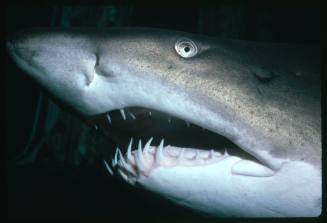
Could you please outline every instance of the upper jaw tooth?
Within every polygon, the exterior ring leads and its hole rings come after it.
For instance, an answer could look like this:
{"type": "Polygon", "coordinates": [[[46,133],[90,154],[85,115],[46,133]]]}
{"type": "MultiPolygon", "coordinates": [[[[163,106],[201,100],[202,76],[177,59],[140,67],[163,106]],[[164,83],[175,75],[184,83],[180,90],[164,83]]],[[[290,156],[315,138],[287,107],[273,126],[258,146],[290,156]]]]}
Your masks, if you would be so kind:
{"type": "Polygon", "coordinates": [[[108,119],[109,124],[111,124],[111,118],[108,112],[106,115],[107,121],[108,119]]]}
{"type": "Polygon", "coordinates": [[[136,117],[132,112],[128,111],[128,113],[132,118],[132,119],[136,120],[136,117]]]}
{"type": "Polygon", "coordinates": [[[124,110],[125,109],[120,109],[121,116],[122,116],[124,120],[126,120],[126,116],[124,110]]]}

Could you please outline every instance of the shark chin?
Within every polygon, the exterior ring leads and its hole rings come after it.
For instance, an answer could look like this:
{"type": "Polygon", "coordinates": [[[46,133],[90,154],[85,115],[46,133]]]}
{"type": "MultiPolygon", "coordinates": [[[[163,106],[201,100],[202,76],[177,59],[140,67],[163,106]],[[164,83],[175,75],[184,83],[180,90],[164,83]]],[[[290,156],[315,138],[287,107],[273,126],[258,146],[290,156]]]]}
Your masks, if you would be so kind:
{"type": "Polygon", "coordinates": [[[212,217],[315,217],[321,214],[321,152],[320,58],[319,46],[265,43],[220,39],[177,31],[147,28],[123,28],[101,29],[79,28],[75,29],[32,29],[18,32],[7,39],[8,52],[19,67],[30,76],[52,96],[100,132],[110,138],[117,146],[103,164],[111,175],[117,177],[130,184],[158,194],[175,203],[212,217]]]}

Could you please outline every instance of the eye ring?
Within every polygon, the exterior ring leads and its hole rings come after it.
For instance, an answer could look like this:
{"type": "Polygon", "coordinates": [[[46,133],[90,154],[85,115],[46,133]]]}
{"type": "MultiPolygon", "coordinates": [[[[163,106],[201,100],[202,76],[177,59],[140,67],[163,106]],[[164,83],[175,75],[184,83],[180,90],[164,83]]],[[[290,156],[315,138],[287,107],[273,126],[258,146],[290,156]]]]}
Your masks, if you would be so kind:
{"type": "Polygon", "coordinates": [[[198,53],[198,49],[196,45],[192,40],[186,39],[179,39],[181,40],[177,40],[175,44],[175,50],[179,56],[183,57],[184,58],[189,58],[193,57],[198,53]]]}

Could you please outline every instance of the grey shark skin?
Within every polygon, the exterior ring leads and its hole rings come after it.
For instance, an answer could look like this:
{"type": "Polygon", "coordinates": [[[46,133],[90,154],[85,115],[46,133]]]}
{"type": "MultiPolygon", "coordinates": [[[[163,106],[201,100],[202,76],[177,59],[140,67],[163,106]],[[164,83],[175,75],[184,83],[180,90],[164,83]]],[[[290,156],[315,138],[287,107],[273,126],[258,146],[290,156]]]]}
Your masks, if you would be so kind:
{"type": "Polygon", "coordinates": [[[132,106],[154,109],[210,130],[227,138],[261,162],[255,162],[231,155],[186,148],[159,145],[153,146],[147,145],[122,155],[119,150],[112,162],[113,171],[129,183],[160,194],[176,203],[215,217],[272,217],[319,216],[321,212],[321,142],[320,97],[320,56],[318,47],[278,44],[271,44],[219,39],[175,31],[141,28],[119,28],[115,29],[35,29],[18,32],[7,40],[7,47],[12,57],[20,67],[54,95],[85,116],[89,116],[132,106]]]}

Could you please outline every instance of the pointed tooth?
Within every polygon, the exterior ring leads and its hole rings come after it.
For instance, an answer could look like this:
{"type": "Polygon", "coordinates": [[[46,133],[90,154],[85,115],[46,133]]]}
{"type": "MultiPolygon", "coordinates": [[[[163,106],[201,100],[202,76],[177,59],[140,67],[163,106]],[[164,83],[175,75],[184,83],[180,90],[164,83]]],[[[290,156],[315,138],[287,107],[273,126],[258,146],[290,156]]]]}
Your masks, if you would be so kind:
{"type": "Polygon", "coordinates": [[[109,124],[111,124],[111,118],[108,112],[106,115],[107,121],[108,119],[109,124]]]}
{"type": "Polygon", "coordinates": [[[225,147],[224,156],[228,156],[229,155],[226,148],[225,147]]]}
{"type": "Polygon", "coordinates": [[[138,151],[139,149],[142,153],[142,142],[143,141],[139,140],[138,145],[138,151]]]}
{"type": "Polygon", "coordinates": [[[153,137],[151,137],[147,142],[145,145],[143,152],[144,154],[148,154],[147,153],[149,149],[149,147],[153,139],[153,137]]]}
{"type": "Polygon", "coordinates": [[[133,119],[134,119],[135,121],[136,117],[132,112],[128,111],[128,113],[132,118],[133,119]]]}
{"type": "Polygon", "coordinates": [[[98,130],[98,126],[96,125],[94,125],[95,130],[98,130]]]}
{"type": "Polygon", "coordinates": [[[124,120],[126,120],[126,117],[124,109],[120,109],[120,112],[124,120]]]}
{"type": "Polygon", "coordinates": [[[111,176],[112,175],[113,177],[114,173],[113,170],[112,170],[105,160],[104,159],[104,163],[107,169],[111,176]]]}
{"type": "Polygon", "coordinates": [[[159,146],[158,146],[155,157],[156,157],[156,162],[159,164],[163,162],[164,160],[163,149],[164,139],[162,139],[159,146]]]}
{"type": "Polygon", "coordinates": [[[118,171],[118,172],[123,179],[127,182],[128,182],[128,178],[126,174],[124,172],[123,174],[123,170],[122,172],[119,168],[118,171]]]}
{"type": "Polygon", "coordinates": [[[142,148],[142,142],[140,139],[139,142],[137,150],[136,159],[137,157],[136,162],[137,166],[139,166],[141,170],[145,170],[143,153],[142,148]]]}
{"type": "Polygon", "coordinates": [[[115,167],[118,163],[118,152],[119,148],[117,146],[116,149],[114,159],[114,161],[115,167]]]}
{"type": "Polygon", "coordinates": [[[190,127],[190,123],[186,121],[187,128],[188,127],[190,127]]]}
{"type": "Polygon", "coordinates": [[[118,151],[119,161],[122,161],[123,164],[126,164],[126,162],[119,148],[118,151]]]}
{"type": "Polygon", "coordinates": [[[111,161],[113,167],[117,166],[116,165],[115,161],[116,160],[112,159],[112,163],[111,161]]]}
{"type": "Polygon", "coordinates": [[[118,151],[119,157],[119,161],[124,168],[130,173],[134,175],[136,175],[136,174],[132,167],[126,162],[124,157],[121,151],[119,149],[118,151]]]}
{"type": "Polygon", "coordinates": [[[133,138],[131,138],[128,148],[127,153],[127,157],[128,161],[133,162],[133,158],[131,153],[132,147],[133,138]]]}
{"type": "Polygon", "coordinates": [[[118,150],[119,158],[119,162],[121,162],[122,166],[127,169],[128,164],[126,162],[120,150],[118,150]]]}
{"type": "Polygon", "coordinates": [[[152,116],[152,112],[150,110],[149,112],[149,116],[152,116]]]}
{"type": "Polygon", "coordinates": [[[171,117],[169,117],[167,118],[169,123],[171,123],[171,117]]]}
{"type": "Polygon", "coordinates": [[[137,153],[135,157],[136,164],[139,170],[141,171],[145,171],[146,167],[145,168],[145,163],[142,150],[141,140],[139,140],[138,148],[137,153]]]}

